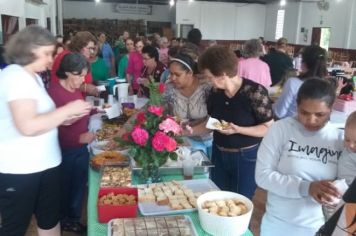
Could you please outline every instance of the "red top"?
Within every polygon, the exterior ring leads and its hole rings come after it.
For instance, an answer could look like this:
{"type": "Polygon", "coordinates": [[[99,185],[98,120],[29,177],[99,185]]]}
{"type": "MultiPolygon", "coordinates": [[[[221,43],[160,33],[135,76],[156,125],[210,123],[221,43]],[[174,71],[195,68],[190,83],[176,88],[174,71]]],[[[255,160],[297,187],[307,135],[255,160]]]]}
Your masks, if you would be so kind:
{"type": "MultiPolygon", "coordinates": [[[[59,126],[58,130],[59,134],[59,140],[61,148],[67,148],[80,147],[85,144],[79,143],[79,136],[84,133],[88,132],[89,116],[87,115],[82,118],[71,125],[65,126],[59,126]]],[[[51,83],[48,92],[50,96],[56,104],[56,107],[61,107],[70,102],[79,99],[83,100],[83,96],[81,92],[77,89],[74,93],[67,90],[59,83],[51,83]]]]}
{"type": "MultiPolygon", "coordinates": [[[[64,56],[72,52],[66,49],[58,55],[56,57],[54,60],[53,65],[51,71],[51,82],[56,83],[58,83],[59,79],[56,74],[57,71],[62,60],[64,56]]],[[[87,84],[92,84],[93,78],[92,80],[92,75],[90,71],[89,70],[86,76],[85,77],[85,81],[83,81],[87,84]]]]}

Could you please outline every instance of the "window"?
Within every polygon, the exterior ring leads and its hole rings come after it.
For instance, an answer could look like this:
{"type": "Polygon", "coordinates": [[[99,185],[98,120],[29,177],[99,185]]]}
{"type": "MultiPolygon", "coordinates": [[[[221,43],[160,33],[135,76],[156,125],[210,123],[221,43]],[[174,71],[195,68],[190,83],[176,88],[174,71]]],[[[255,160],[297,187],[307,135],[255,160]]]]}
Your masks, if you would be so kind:
{"type": "Polygon", "coordinates": [[[284,18],[285,14],[285,10],[283,9],[279,10],[278,9],[277,17],[276,26],[275,39],[277,40],[282,37],[283,37],[284,18]]]}

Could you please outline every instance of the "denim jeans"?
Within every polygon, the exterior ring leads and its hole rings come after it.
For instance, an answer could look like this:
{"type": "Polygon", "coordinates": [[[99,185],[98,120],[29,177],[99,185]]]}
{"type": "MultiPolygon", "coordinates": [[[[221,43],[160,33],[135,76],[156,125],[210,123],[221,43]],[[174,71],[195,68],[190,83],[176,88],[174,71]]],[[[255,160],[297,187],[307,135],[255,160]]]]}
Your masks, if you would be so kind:
{"type": "Polygon", "coordinates": [[[87,184],[88,176],[89,153],[86,144],[81,147],[77,148],[68,148],[62,149],[62,161],[61,168],[62,176],[61,180],[62,202],[62,219],[73,221],[79,221],[81,216],[82,207],[87,184]]]}
{"type": "Polygon", "coordinates": [[[258,145],[249,149],[236,152],[228,152],[219,150],[217,146],[213,142],[212,157],[212,162],[215,166],[211,172],[211,178],[216,185],[222,190],[236,192],[245,196],[252,200],[256,188],[255,175],[255,168],[257,155],[258,145]]]}

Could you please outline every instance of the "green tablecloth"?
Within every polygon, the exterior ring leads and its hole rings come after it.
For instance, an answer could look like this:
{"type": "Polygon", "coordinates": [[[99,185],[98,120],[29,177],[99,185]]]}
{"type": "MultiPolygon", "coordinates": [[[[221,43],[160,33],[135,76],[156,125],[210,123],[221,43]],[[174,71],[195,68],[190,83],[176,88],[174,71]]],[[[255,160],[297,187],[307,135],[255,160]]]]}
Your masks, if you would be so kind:
{"type": "MultiPolygon", "coordinates": [[[[107,224],[100,224],[97,219],[97,202],[99,187],[99,181],[100,175],[98,172],[94,171],[89,167],[89,188],[88,201],[87,212],[88,236],[107,236],[107,224]]],[[[184,214],[190,216],[195,226],[196,230],[199,235],[210,235],[203,230],[200,225],[199,221],[199,217],[197,211],[195,212],[184,214]]],[[[162,177],[163,181],[179,180],[183,180],[183,175],[163,175],[162,177]]],[[[253,234],[248,230],[243,236],[253,236],[253,234]]],[[[206,175],[199,175],[194,177],[195,179],[202,178],[206,178],[206,175]]],[[[135,183],[135,178],[134,181],[135,183]]]]}

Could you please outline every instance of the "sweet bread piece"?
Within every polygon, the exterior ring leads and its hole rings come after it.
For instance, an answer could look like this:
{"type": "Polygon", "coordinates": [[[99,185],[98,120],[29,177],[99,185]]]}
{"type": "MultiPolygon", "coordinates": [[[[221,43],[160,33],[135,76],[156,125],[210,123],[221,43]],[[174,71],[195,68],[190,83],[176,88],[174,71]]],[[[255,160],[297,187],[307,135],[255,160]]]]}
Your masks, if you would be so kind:
{"type": "Polygon", "coordinates": [[[167,205],[169,204],[169,200],[167,196],[163,194],[164,195],[161,195],[157,196],[156,201],[158,205],[167,205]]]}
{"type": "Polygon", "coordinates": [[[218,200],[220,201],[216,201],[217,206],[221,208],[226,207],[226,205],[225,200],[218,200]]]}
{"type": "Polygon", "coordinates": [[[180,210],[184,208],[180,205],[179,201],[170,201],[169,204],[170,208],[174,210],[180,210]]]}
{"type": "Polygon", "coordinates": [[[241,200],[237,199],[224,199],[226,200],[207,201],[203,202],[202,205],[202,209],[207,212],[212,214],[231,217],[238,216],[244,214],[248,212],[248,208],[247,207],[241,200]]]}
{"type": "Polygon", "coordinates": [[[181,203],[181,204],[184,209],[192,209],[193,208],[191,204],[188,202],[185,202],[181,203]]]}
{"type": "Polygon", "coordinates": [[[144,195],[139,195],[139,202],[155,202],[156,198],[153,194],[142,194],[144,195]]]}

